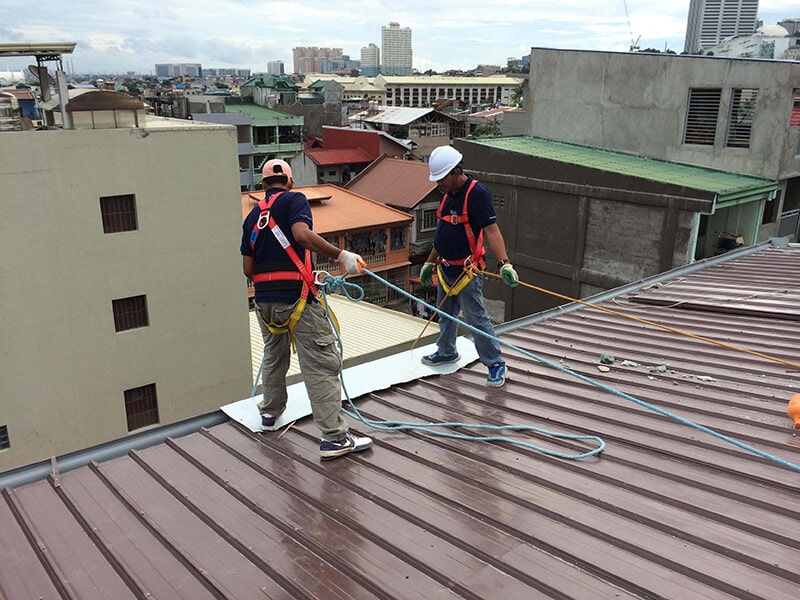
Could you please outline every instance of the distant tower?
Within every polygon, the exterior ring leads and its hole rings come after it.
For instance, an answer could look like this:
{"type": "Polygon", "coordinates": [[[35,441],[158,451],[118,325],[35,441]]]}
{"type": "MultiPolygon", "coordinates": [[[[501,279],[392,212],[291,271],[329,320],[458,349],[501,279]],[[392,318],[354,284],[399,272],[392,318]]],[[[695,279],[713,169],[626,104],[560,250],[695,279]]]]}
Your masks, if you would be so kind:
{"type": "Polygon", "coordinates": [[[380,58],[380,49],[373,43],[371,43],[367,46],[361,48],[361,74],[366,77],[374,77],[379,74],[380,58]]]}
{"type": "Polygon", "coordinates": [[[684,51],[688,53],[698,53],[701,49],[716,45],[724,39],[736,35],[750,35],[755,32],[757,25],[758,0],[691,0],[688,17],[684,51]]]}
{"type": "Polygon", "coordinates": [[[271,75],[284,75],[284,65],[283,61],[279,60],[274,60],[276,61],[271,61],[267,63],[267,73],[271,75]]]}
{"type": "Polygon", "coordinates": [[[412,30],[407,27],[401,28],[397,22],[390,22],[388,27],[382,26],[382,61],[380,70],[383,75],[391,75],[404,76],[412,74],[412,30]]]}

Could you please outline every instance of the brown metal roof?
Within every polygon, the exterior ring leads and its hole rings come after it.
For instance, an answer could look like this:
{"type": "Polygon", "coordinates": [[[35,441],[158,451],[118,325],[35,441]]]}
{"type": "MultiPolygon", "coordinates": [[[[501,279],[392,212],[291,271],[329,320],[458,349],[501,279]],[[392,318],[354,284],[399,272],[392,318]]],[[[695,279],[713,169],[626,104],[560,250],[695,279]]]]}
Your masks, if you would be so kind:
{"type": "Polygon", "coordinates": [[[427,163],[383,157],[369,166],[346,185],[347,189],[363,196],[377,200],[385,204],[402,209],[410,210],[414,208],[432,192],[436,189],[436,183],[429,181],[429,169],[427,163]]]}
{"type": "Polygon", "coordinates": [[[371,162],[377,158],[362,148],[346,148],[344,149],[317,149],[305,150],[305,154],[318,166],[361,164],[371,162]]]}
{"type": "MultiPolygon", "coordinates": [[[[360,411],[372,419],[524,424],[558,432],[601,435],[607,445],[602,455],[581,461],[563,460],[508,444],[431,437],[415,432],[373,432],[375,448],[328,463],[318,461],[318,433],[309,418],[280,434],[253,434],[230,422],[122,457],[3,492],[0,508],[0,598],[348,598],[587,599],[614,598],[796,600],[800,586],[800,476],[798,472],[654,412],[508,348],[509,382],[502,388],[484,387],[485,368],[476,364],[447,376],[433,376],[377,392],[356,401],[360,411]]],[[[787,401],[798,389],[797,368],[581,306],[570,306],[547,320],[517,323],[499,337],[509,344],[797,465],[800,447],[786,415],[787,401]],[[602,353],[614,354],[608,373],[598,370],[602,353]]],[[[800,362],[800,321],[782,316],[786,306],[757,311],[743,310],[759,298],[738,295],[750,282],[740,271],[744,263],[758,272],[758,295],[796,288],[800,269],[800,248],[769,248],[720,257],[727,262],[667,276],[640,295],[635,292],[605,300],[601,306],[755,350],[795,364],[800,362]],[[685,303],[642,304],[638,296],[654,298],[707,278],[713,272],[716,283],[706,290],[722,304],[735,293],[742,311],[689,310],[685,303]]],[[[587,450],[588,444],[524,434],[529,442],[564,451],[587,450]]]]}

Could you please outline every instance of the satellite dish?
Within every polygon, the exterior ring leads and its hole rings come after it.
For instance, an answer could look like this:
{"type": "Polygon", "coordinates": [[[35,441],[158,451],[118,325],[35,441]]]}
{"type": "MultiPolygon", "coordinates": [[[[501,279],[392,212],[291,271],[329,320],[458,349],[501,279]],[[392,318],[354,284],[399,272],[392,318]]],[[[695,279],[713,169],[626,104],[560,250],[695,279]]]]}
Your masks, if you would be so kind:
{"type": "Polygon", "coordinates": [[[42,84],[42,75],[46,76],[46,81],[49,86],[54,87],[57,85],[53,77],[49,75],[48,71],[46,67],[41,67],[41,68],[36,65],[29,65],[28,68],[29,72],[42,84]]]}

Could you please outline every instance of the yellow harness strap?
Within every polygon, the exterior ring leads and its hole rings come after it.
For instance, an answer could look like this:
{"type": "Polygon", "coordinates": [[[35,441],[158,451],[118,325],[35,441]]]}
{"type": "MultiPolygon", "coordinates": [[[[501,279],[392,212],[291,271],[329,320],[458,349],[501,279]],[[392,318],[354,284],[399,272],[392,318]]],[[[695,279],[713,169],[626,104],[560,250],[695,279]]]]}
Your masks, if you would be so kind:
{"type": "MultiPolygon", "coordinates": [[[[275,335],[281,335],[288,332],[290,337],[292,352],[296,353],[293,331],[296,325],[300,319],[308,301],[303,296],[297,303],[289,318],[283,323],[266,322],[263,318],[260,311],[256,311],[260,320],[269,331],[275,335]]],[[[335,324],[337,331],[339,330],[339,323],[322,294],[317,297],[321,304],[326,310],[335,324]]]]}
{"type": "Polygon", "coordinates": [[[445,281],[440,264],[437,265],[438,284],[442,286],[447,296],[454,296],[459,294],[474,278],[480,271],[479,267],[473,263],[465,266],[463,272],[452,286],[448,286],[445,281]]]}

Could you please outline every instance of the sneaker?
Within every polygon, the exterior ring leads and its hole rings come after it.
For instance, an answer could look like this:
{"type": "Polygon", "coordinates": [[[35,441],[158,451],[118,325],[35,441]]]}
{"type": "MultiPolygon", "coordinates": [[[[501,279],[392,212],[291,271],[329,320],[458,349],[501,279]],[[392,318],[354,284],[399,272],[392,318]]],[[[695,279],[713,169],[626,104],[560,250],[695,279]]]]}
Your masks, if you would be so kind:
{"type": "Polygon", "coordinates": [[[504,385],[506,379],[507,369],[505,363],[498,363],[489,368],[489,375],[486,382],[486,386],[496,387],[500,387],[504,385]]]}
{"type": "Polygon", "coordinates": [[[422,364],[433,366],[457,362],[460,358],[460,354],[456,353],[452,355],[446,355],[437,351],[431,355],[423,356],[421,360],[422,364]]]}
{"type": "Polygon", "coordinates": [[[352,452],[359,452],[371,447],[373,442],[371,438],[364,436],[356,436],[348,431],[345,435],[345,440],[338,442],[334,442],[322,440],[320,444],[320,454],[321,460],[330,460],[352,452]]]}
{"type": "Polygon", "coordinates": [[[266,412],[265,414],[261,414],[261,431],[264,432],[274,431],[278,428],[276,424],[276,418],[266,412]]]}

